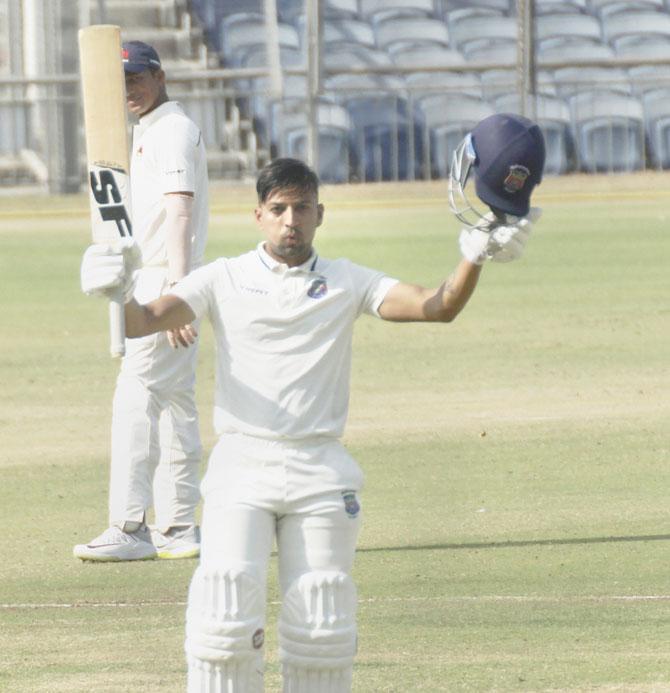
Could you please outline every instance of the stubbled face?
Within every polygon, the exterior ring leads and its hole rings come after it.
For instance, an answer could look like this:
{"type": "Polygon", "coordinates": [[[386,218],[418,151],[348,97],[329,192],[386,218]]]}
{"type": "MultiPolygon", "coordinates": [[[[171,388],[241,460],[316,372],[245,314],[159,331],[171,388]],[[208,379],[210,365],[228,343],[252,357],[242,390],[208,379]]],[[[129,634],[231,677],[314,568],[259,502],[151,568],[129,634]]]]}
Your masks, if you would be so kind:
{"type": "Polygon", "coordinates": [[[139,117],[150,112],[166,100],[165,87],[165,73],[161,70],[154,71],[146,70],[139,73],[125,73],[126,99],[129,112],[139,117]]]}
{"type": "Polygon", "coordinates": [[[293,189],[279,189],[272,192],[268,197],[255,211],[256,221],[266,236],[265,249],[271,257],[290,266],[297,266],[306,261],[311,254],[313,241],[316,230],[322,223],[324,210],[323,205],[319,204],[316,193],[293,189]]]}

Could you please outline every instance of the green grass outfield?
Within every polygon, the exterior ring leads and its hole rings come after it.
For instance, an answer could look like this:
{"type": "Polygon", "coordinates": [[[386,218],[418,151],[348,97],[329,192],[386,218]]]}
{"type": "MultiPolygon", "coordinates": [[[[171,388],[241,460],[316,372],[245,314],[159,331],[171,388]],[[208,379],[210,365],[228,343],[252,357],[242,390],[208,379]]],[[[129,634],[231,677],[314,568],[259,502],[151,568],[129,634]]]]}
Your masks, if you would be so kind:
{"type": "MultiPolygon", "coordinates": [[[[545,212],[520,263],[486,266],[479,289],[466,310],[453,325],[395,325],[363,317],[356,328],[350,421],[345,441],[366,472],[365,519],[355,571],[360,597],[360,638],[354,689],[357,693],[429,691],[670,691],[670,268],[670,174],[546,179],[535,198],[545,212]]],[[[108,425],[116,366],[108,357],[106,305],[79,292],[78,265],[89,238],[85,198],[0,198],[0,309],[3,317],[0,362],[0,690],[10,693],[75,692],[175,693],[184,690],[183,630],[185,599],[194,561],[85,565],[71,557],[72,545],[89,539],[106,527],[108,425]]],[[[324,256],[344,255],[407,280],[435,286],[457,263],[457,223],[449,214],[444,183],[323,188],[326,218],[316,243],[324,256]]],[[[209,257],[240,252],[257,243],[251,187],[213,187],[209,257]]],[[[198,393],[204,441],[211,448],[212,342],[209,326],[203,327],[198,393]]],[[[267,691],[279,691],[275,628],[279,600],[273,578],[269,600],[267,691]]]]}

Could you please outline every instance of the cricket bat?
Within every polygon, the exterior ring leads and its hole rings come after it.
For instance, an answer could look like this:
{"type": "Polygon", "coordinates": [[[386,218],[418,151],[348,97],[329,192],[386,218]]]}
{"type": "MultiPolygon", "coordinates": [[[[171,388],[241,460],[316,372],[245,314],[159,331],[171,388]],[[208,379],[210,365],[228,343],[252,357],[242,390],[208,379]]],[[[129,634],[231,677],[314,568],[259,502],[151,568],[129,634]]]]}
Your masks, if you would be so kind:
{"type": "MultiPolygon", "coordinates": [[[[78,36],[82,93],[83,101],[93,243],[113,244],[121,238],[131,236],[128,135],[124,71],[122,63],[120,27],[112,25],[93,25],[81,29],[78,36]]],[[[125,352],[125,330],[123,294],[120,288],[110,300],[110,350],[113,357],[123,356],[125,352]]]]}

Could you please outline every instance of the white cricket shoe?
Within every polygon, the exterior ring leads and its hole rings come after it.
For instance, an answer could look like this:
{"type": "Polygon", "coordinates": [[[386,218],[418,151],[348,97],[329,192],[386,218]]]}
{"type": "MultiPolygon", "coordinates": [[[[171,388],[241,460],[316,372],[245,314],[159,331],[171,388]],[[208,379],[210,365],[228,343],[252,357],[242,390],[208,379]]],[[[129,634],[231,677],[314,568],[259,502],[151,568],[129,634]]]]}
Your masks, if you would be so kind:
{"type": "Polygon", "coordinates": [[[74,556],[84,561],[104,561],[108,562],[119,561],[148,560],[156,558],[157,554],[156,548],[151,541],[151,535],[147,526],[143,526],[134,532],[125,532],[115,526],[111,526],[100,535],[89,543],[76,545],[73,550],[74,556]]]}
{"type": "Polygon", "coordinates": [[[200,532],[199,527],[195,525],[184,527],[173,527],[164,533],[153,527],[151,531],[151,537],[157,552],[157,557],[161,559],[170,559],[197,558],[200,553],[200,532]]]}

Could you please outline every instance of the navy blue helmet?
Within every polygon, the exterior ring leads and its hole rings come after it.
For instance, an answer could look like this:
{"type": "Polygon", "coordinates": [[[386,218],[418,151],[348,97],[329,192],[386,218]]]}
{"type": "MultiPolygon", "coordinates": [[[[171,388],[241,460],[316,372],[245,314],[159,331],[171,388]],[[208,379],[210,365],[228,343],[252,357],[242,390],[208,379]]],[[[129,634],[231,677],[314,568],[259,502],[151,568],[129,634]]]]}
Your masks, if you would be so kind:
{"type": "Polygon", "coordinates": [[[505,216],[524,217],[529,213],[532,190],[541,182],[545,160],[545,147],[543,135],[538,125],[524,117],[512,114],[495,114],[484,119],[470,132],[455,151],[452,160],[449,185],[449,197],[451,209],[461,221],[472,227],[490,222],[490,215],[486,217],[472,206],[465,193],[465,187],[472,173],[477,197],[488,206],[498,219],[504,220],[505,216]],[[470,217],[475,214],[475,221],[470,217]]]}

